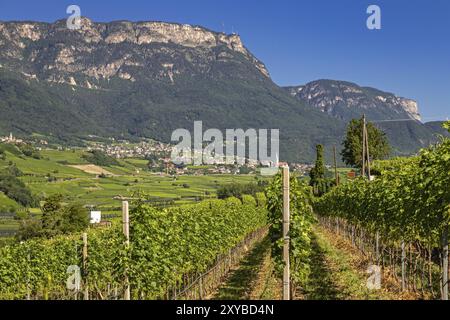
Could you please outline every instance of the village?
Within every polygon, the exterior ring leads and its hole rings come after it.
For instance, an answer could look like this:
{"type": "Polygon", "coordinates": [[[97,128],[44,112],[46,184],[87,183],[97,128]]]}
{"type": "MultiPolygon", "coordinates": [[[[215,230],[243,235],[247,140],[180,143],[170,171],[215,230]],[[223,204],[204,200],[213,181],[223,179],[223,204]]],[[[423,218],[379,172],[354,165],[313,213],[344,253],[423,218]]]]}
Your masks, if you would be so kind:
{"type": "MultiPolygon", "coordinates": [[[[117,140],[113,138],[108,138],[109,142],[87,141],[86,151],[100,151],[107,155],[116,159],[143,159],[148,160],[148,169],[156,173],[175,175],[200,175],[223,174],[254,174],[258,172],[258,168],[272,166],[282,166],[284,163],[261,163],[257,160],[237,158],[235,164],[227,164],[226,161],[218,161],[212,164],[203,165],[199,166],[174,163],[170,157],[173,147],[173,145],[149,139],[146,139],[139,142],[131,142],[127,140],[117,140]],[[236,163],[243,163],[241,166],[236,163]]],[[[39,151],[50,147],[49,143],[44,139],[18,138],[11,133],[7,136],[0,137],[0,143],[19,145],[32,145],[39,151]]],[[[307,174],[313,166],[311,164],[291,163],[290,168],[302,176],[307,174]]],[[[203,151],[194,151],[193,158],[203,151]]],[[[79,147],[63,147],[66,149],[79,149],[79,147]]],[[[63,149],[60,145],[56,149],[63,149]]]]}
{"type": "Polygon", "coordinates": [[[145,158],[152,154],[170,154],[171,150],[171,145],[151,140],[147,140],[136,143],[132,143],[126,140],[121,140],[117,141],[110,137],[111,143],[93,142],[89,142],[89,146],[87,148],[88,151],[95,150],[101,151],[109,156],[113,157],[117,159],[134,158],[145,158]]]}
{"type": "MultiPolygon", "coordinates": [[[[175,164],[170,157],[173,147],[173,145],[151,140],[146,140],[139,143],[132,143],[126,140],[114,141],[112,138],[113,143],[108,144],[97,142],[93,143],[88,147],[88,151],[94,150],[98,150],[103,152],[109,156],[119,159],[134,158],[149,159],[149,169],[153,169],[158,172],[176,175],[197,175],[220,174],[257,174],[258,168],[277,165],[281,167],[284,163],[279,162],[278,164],[271,163],[269,164],[250,159],[236,159],[236,163],[245,163],[242,165],[232,164],[227,164],[226,161],[218,161],[213,164],[203,165],[198,166],[181,164],[175,164]]],[[[308,173],[312,167],[312,164],[290,163],[292,170],[303,176],[308,173]]],[[[193,150],[193,158],[203,151],[193,150]]]]}

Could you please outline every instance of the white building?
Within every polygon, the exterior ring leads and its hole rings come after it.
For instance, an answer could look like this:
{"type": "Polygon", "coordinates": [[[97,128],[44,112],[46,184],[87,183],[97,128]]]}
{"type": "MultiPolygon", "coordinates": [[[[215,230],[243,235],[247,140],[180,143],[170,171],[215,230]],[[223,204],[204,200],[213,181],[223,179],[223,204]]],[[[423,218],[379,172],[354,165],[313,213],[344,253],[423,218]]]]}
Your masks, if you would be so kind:
{"type": "Polygon", "coordinates": [[[8,143],[23,143],[23,140],[15,138],[11,132],[10,135],[5,137],[1,137],[0,140],[1,142],[8,143]]]}
{"type": "Polygon", "coordinates": [[[90,223],[92,224],[96,224],[101,222],[101,211],[91,211],[90,214],[90,223]]]}

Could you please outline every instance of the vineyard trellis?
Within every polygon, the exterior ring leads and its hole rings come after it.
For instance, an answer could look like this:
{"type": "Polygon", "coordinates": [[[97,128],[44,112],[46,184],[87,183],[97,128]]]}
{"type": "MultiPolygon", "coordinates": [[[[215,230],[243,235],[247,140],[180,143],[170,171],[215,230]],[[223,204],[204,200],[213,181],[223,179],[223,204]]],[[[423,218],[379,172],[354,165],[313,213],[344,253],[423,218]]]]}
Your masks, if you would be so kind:
{"type": "Polygon", "coordinates": [[[320,224],[330,232],[347,239],[368,261],[370,265],[377,265],[383,268],[388,276],[392,276],[399,285],[399,290],[404,291],[411,291],[420,295],[425,298],[431,298],[435,299],[441,297],[442,282],[442,274],[439,270],[436,251],[431,248],[425,248],[420,242],[405,243],[402,247],[402,242],[398,243],[388,241],[379,237],[377,242],[377,235],[369,232],[363,228],[349,223],[346,220],[329,217],[318,217],[320,224]]]}
{"type": "Polygon", "coordinates": [[[90,299],[113,299],[122,298],[125,291],[125,269],[130,282],[132,299],[167,299],[167,293],[175,288],[182,289],[183,279],[190,276],[204,273],[213,265],[217,258],[231,251],[249,235],[267,225],[266,200],[264,194],[257,194],[255,198],[251,196],[243,196],[242,199],[212,200],[197,204],[165,209],[158,209],[143,203],[136,203],[130,214],[130,245],[127,247],[120,223],[113,223],[113,227],[106,229],[92,229],[87,232],[88,252],[83,265],[83,250],[84,246],[81,235],[60,236],[47,240],[40,239],[27,241],[22,244],[10,245],[0,248],[0,299],[79,299],[80,295],[70,291],[66,287],[68,265],[82,266],[83,283],[89,283],[88,293],[90,299]]]}
{"type": "MultiPolygon", "coordinates": [[[[328,223],[335,223],[337,218],[352,226],[351,238],[353,242],[359,241],[358,245],[363,252],[369,238],[371,242],[377,239],[385,249],[381,252],[394,252],[391,259],[398,260],[399,256],[403,276],[400,280],[403,290],[417,290],[417,283],[410,280],[420,273],[417,269],[424,261],[428,261],[428,269],[438,268],[439,272],[440,291],[442,299],[448,300],[448,228],[450,221],[450,139],[443,137],[441,142],[427,149],[422,150],[419,156],[379,162],[374,167],[380,173],[373,182],[362,178],[342,184],[315,202],[314,207],[316,213],[323,217],[329,217],[328,223]],[[421,258],[413,259],[417,254],[421,258]]],[[[429,290],[434,296],[434,286],[429,284],[429,290]]],[[[396,269],[397,263],[393,263],[392,267],[396,269]]],[[[420,289],[425,290],[424,286],[420,289]]]]}
{"type": "MultiPolygon", "coordinates": [[[[297,176],[291,174],[289,180],[289,209],[290,213],[289,234],[289,248],[290,280],[290,299],[294,299],[297,293],[307,281],[310,273],[311,239],[312,225],[314,221],[312,206],[313,197],[311,188],[299,180],[297,176]]],[[[283,237],[283,178],[280,173],[274,177],[271,184],[267,187],[266,192],[270,226],[269,234],[272,244],[272,256],[274,260],[276,271],[282,276],[285,265],[283,258],[283,248],[285,239],[283,237]]]]}
{"type": "Polygon", "coordinates": [[[219,286],[232,268],[236,266],[240,262],[243,257],[254,244],[260,241],[267,236],[268,231],[268,227],[266,226],[249,234],[249,235],[235,247],[229,250],[229,252],[218,257],[215,263],[206,272],[192,276],[190,275],[184,275],[182,283],[175,287],[168,289],[165,298],[173,300],[179,299],[196,300],[202,300],[212,294],[219,286]]]}

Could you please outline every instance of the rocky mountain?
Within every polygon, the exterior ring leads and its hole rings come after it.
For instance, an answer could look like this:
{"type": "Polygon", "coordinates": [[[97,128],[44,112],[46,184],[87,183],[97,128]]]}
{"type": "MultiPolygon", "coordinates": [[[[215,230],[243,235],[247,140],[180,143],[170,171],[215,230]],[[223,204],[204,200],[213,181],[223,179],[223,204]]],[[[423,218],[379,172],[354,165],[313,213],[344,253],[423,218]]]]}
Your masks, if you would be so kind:
{"type": "Polygon", "coordinates": [[[302,86],[290,87],[285,88],[291,95],[313,107],[340,119],[347,120],[358,117],[363,113],[371,120],[376,121],[380,120],[409,119],[421,120],[417,102],[413,100],[399,97],[391,93],[384,92],[374,88],[360,86],[351,82],[331,80],[317,80],[302,86]]]}
{"type": "Polygon", "coordinates": [[[284,88],[294,97],[315,109],[346,122],[354,118],[360,118],[364,113],[368,120],[373,122],[387,134],[396,155],[404,155],[436,141],[437,134],[442,134],[443,129],[435,124],[424,124],[420,122],[421,118],[417,102],[411,99],[396,96],[395,94],[368,87],[362,87],[352,82],[331,80],[317,80],[304,85],[284,88]]]}
{"type": "MultiPolygon", "coordinates": [[[[72,144],[89,135],[132,139],[140,137],[147,137],[170,143],[172,131],[178,128],[192,129],[194,121],[203,120],[204,129],[251,128],[280,129],[280,156],[282,160],[309,162],[314,159],[316,144],[324,144],[330,158],[331,145],[340,145],[348,118],[359,116],[363,110],[374,119],[420,117],[413,101],[396,97],[377,90],[344,83],[319,81],[316,85],[284,89],[273,83],[265,66],[246,48],[238,35],[219,33],[197,26],[160,22],[139,22],[119,21],[99,24],[83,17],[80,30],[68,30],[65,19],[54,23],[28,22],[0,22],[0,135],[12,132],[17,136],[41,133],[72,144]]],[[[431,129],[414,122],[398,130],[399,126],[385,127],[398,153],[411,153],[432,139],[431,129]]]]}
{"type": "Polygon", "coordinates": [[[201,27],[159,22],[145,22],[135,23],[124,21],[109,23],[95,23],[83,17],[80,30],[74,31],[67,29],[65,19],[54,24],[14,22],[0,24],[0,58],[9,68],[13,67],[28,78],[42,80],[52,83],[61,83],[88,88],[102,88],[102,81],[108,81],[116,77],[133,82],[147,78],[173,83],[176,76],[188,73],[192,75],[209,73],[211,66],[211,61],[226,62],[234,59],[237,54],[250,63],[265,77],[270,78],[264,65],[253,56],[244,46],[239,36],[235,34],[229,35],[213,32],[201,27]],[[173,63],[180,59],[182,63],[173,63]]]}
{"type": "Polygon", "coordinates": [[[202,120],[205,128],[254,128],[281,129],[280,158],[293,161],[311,161],[314,156],[314,147],[316,143],[338,144],[344,128],[344,124],[301,103],[272,82],[264,65],[245,48],[239,36],[213,32],[201,27],[159,22],[127,22],[96,23],[84,18],[80,30],[67,30],[65,20],[54,23],[22,22],[0,22],[0,133],[12,132],[16,135],[38,133],[52,135],[70,143],[87,135],[122,137],[149,137],[165,142],[170,141],[172,131],[178,128],[192,129],[194,120],[202,120]]]}

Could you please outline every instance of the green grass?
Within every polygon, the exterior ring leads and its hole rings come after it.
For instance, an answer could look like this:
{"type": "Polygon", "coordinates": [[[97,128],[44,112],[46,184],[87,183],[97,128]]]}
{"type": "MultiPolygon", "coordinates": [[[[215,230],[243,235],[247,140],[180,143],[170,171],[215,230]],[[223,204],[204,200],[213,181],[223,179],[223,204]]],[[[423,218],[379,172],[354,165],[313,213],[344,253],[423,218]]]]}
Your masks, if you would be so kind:
{"type": "Polygon", "coordinates": [[[74,165],[81,164],[85,164],[88,162],[82,157],[85,153],[86,152],[82,150],[78,150],[74,149],[73,151],[71,150],[66,151],[54,150],[44,150],[40,152],[42,156],[43,157],[48,159],[53,162],[63,161],[68,163],[69,164],[74,165]]]}
{"type": "Polygon", "coordinates": [[[312,240],[311,274],[307,283],[305,292],[302,293],[307,300],[362,300],[393,299],[383,292],[369,290],[366,285],[367,279],[367,275],[356,269],[351,262],[352,258],[351,254],[343,250],[332,245],[330,240],[320,227],[315,227],[312,240]]]}
{"type": "Polygon", "coordinates": [[[6,151],[7,159],[10,161],[14,162],[19,169],[26,175],[36,176],[40,176],[51,175],[58,178],[70,178],[87,177],[92,176],[80,170],[56,162],[62,160],[53,160],[45,158],[40,159],[36,159],[29,157],[21,156],[17,156],[10,153],[6,151]]]}
{"type": "Polygon", "coordinates": [[[120,161],[126,164],[129,164],[137,168],[144,169],[146,169],[148,164],[148,160],[142,159],[126,159],[122,161],[120,161]]]}
{"type": "Polygon", "coordinates": [[[12,208],[14,209],[18,209],[21,207],[18,203],[13,200],[9,198],[2,192],[0,192],[0,213],[6,209],[12,208]]]}
{"type": "Polygon", "coordinates": [[[233,272],[231,274],[227,280],[219,289],[214,298],[216,300],[245,300],[249,299],[253,286],[257,279],[258,273],[264,261],[265,256],[270,248],[270,240],[267,236],[263,240],[256,244],[248,254],[240,263],[239,268],[233,272]]]}
{"type": "MultiPolygon", "coordinates": [[[[42,198],[58,193],[65,195],[69,201],[79,202],[83,205],[93,205],[100,209],[110,210],[110,208],[118,208],[121,204],[119,200],[113,200],[117,196],[130,197],[139,191],[149,194],[151,197],[174,200],[177,205],[184,204],[194,201],[196,197],[202,197],[206,195],[213,196],[221,185],[233,183],[247,183],[255,181],[255,176],[244,175],[179,176],[176,180],[171,177],[152,173],[146,169],[147,161],[142,159],[123,159],[118,161],[121,166],[103,167],[116,176],[100,178],[69,166],[79,164],[87,164],[82,157],[85,151],[76,149],[75,151],[45,150],[41,151],[42,159],[35,159],[18,154],[12,153],[13,149],[9,148],[6,152],[7,159],[0,164],[6,165],[11,160],[25,175],[19,178],[30,188],[33,194],[42,198]],[[58,180],[51,182],[47,179],[49,174],[58,180]]],[[[0,195],[0,205],[13,205],[12,200],[0,195]]],[[[36,207],[35,212],[41,212],[36,207]]]]}

